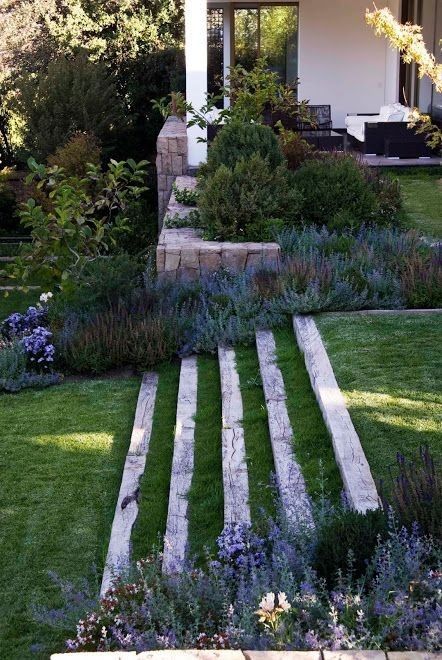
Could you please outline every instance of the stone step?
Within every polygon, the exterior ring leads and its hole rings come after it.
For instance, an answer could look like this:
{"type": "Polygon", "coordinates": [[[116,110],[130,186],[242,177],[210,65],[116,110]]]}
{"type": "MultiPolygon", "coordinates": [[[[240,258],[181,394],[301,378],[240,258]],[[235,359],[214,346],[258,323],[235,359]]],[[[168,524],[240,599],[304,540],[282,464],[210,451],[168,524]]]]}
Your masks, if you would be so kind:
{"type": "Polygon", "coordinates": [[[243,409],[239,378],[236,366],[235,350],[219,346],[218,354],[221,382],[222,404],[222,461],[224,496],[224,524],[243,523],[248,525],[251,521],[249,499],[249,488],[243,425],[242,427],[243,409]]]}
{"type": "Polygon", "coordinates": [[[171,479],[170,484],[169,503],[165,538],[164,539],[163,568],[164,573],[181,572],[184,567],[188,537],[188,494],[191,486],[194,464],[194,452],[195,418],[197,407],[197,360],[196,355],[182,359],[179,386],[171,479]]]}
{"type": "Polygon", "coordinates": [[[275,340],[272,331],[257,331],[256,336],[256,343],[268,417],[268,422],[278,488],[281,501],[287,519],[291,525],[309,527],[314,525],[310,501],[307,494],[304,478],[300,466],[296,461],[293,452],[294,438],[286,404],[286,394],[282,374],[277,364],[275,340]]]}
{"type": "Polygon", "coordinates": [[[293,318],[293,325],[299,347],[304,356],[306,366],[314,392],[322,413],[326,425],[330,433],[337,463],[339,467],[345,490],[351,505],[354,509],[362,513],[379,507],[379,499],[374,480],[358,436],[351,419],[343,396],[337,382],[327,353],[314,319],[310,316],[295,316],[293,318]]]}
{"type": "Polygon", "coordinates": [[[144,373],[139,393],[130,444],[123,471],[122,480],[113,521],[105,566],[102,581],[100,593],[102,597],[111,585],[114,575],[126,567],[130,559],[130,540],[132,528],[138,514],[138,504],[139,482],[144,473],[152,429],[153,418],[158,382],[158,376],[154,373],[144,373]]]}

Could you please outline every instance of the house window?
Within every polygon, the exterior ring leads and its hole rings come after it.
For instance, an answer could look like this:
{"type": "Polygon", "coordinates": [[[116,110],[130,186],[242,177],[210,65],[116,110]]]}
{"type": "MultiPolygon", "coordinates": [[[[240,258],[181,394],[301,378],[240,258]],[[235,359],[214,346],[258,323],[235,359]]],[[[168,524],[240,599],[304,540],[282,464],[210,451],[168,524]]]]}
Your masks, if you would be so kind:
{"type": "MultiPolygon", "coordinates": [[[[250,2],[246,4],[238,2],[222,6],[209,6],[207,12],[208,50],[208,93],[217,95],[223,85],[225,72],[229,66],[239,64],[249,70],[254,66],[258,57],[265,57],[270,70],[277,73],[281,82],[291,85],[297,79],[298,69],[298,4],[286,2],[281,4],[265,2],[250,2]]],[[[219,108],[224,104],[220,101],[219,108]]]]}
{"type": "Polygon", "coordinates": [[[267,4],[263,2],[245,6],[235,5],[233,13],[234,27],[234,64],[240,64],[250,70],[259,56],[267,59],[269,69],[277,73],[281,81],[290,85],[296,80],[298,67],[297,57],[298,43],[298,4],[267,4]]]}

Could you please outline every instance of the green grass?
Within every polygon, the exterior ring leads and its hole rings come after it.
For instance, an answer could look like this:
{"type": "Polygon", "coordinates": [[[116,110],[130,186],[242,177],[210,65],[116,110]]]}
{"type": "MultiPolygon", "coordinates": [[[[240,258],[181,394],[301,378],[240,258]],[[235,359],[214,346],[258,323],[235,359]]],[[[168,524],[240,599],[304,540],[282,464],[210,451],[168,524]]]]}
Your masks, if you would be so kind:
{"type": "Polygon", "coordinates": [[[189,539],[191,555],[201,555],[202,550],[206,545],[212,552],[215,548],[215,542],[223,527],[223,488],[222,465],[221,434],[222,423],[220,378],[218,360],[212,357],[198,357],[198,402],[195,433],[195,456],[194,471],[191,489],[189,495],[189,539]]]}
{"type": "Polygon", "coordinates": [[[39,301],[40,292],[35,290],[26,292],[18,291],[10,291],[6,296],[4,291],[0,291],[0,322],[4,320],[8,315],[14,312],[19,312],[23,313],[30,305],[34,305],[39,301]]]}
{"type": "Polygon", "coordinates": [[[48,575],[50,569],[64,578],[75,581],[93,576],[93,566],[103,567],[121,476],[122,468],[129,441],[139,384],[138,379],[122,380],[96,380],[64,384],[50,389],[26,391],[16,395],[2,394],[0,400],[0,657],[10,660],[24,660],[28,658],[48,658],[49,651],[63,650],[64,633],[55,634],[33,620],[31,609],[34,603],[52,607],[59,606],[59,589],[53,585],[48,575]],[[41,643],[48,648],[38,653],[30,652],[30,644],[41,643]]]}
{"type": "Polygon", "coordinates": [[[339,384],[347,400],[350,413],[375,478],[389,480],[390,467],[394,467],[396,452],[400,452],[413,457],[421,444],[428,444],[433,454],[440,460],[442,456],[442,398],[440,384],[442,369],[442,319],[440,315],[345,316],[336,314],[318,317],[317,322],[326,345],[339,384]]]}
{"type": "Polygon", "coordinates": [[[438,239],[442,239],[442,168],[431,168],[423,170],[419,168],[407,169],[401,173],[399,168],[394,171],[394,176],[397,176],[400,182],[404,200],[407,218],[406,223],[409,227],[419,230],[423,235],[438,239]]]}
{"type": "Polygon", "coordinates": [[[134,559],[144,558],[154,546],[158,546],[158,542],[162,540],[166,527],[171,469],[172,465],[177,398],[179,381],[179,365],[174,363],[161,366],[157,371],[159,375],[159,380],[153,422],[152,432],[145,472],[141,482],[141,499],[138,517],[132,532],[133,553],[134,559]]]}
{"type": "Polygon", "coordinates": [[[337,501],[343,486],[334,456],[331,440],[325,425],[310,384],[303,357],[298,348],[293,330],[291,326],[275,332],[278,364],[283,376],[287,397],[287,407],[294,437],[294,448],[295,456],[301,467],[309,494],[314,498],[323,490],[333,501],[337,501]]]}
{"type": "Polygon", "coordinates": [[[252,519],[256,521],[259,517],[262,510],[270,514],[274,513],[274,500],[272,482],[272,475],[275,471],[268,427],[268,422],[264,395],[261,382],[257,353],[254,347],[235,349],[243,403],[243,424],[246,450],[249,484],[250,504],[252,519]]]}

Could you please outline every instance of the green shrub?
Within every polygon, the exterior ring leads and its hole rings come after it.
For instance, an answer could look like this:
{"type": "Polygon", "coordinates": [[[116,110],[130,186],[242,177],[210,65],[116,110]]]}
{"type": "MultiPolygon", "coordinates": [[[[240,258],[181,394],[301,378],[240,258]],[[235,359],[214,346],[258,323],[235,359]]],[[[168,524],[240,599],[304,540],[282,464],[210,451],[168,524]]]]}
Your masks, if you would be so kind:
{"type": "Polygon", "coordinates": [[[0,390],[5,388],[8,382],[16,381],[23,377],[26,371],[27,361],[26,354],[21,343],[17,340],[13,342],[6,342],[0,338],[0,390]]]}
{"type": "Polygon", "coordinates": [[[238,161],[233,170],[224,165],[220,166],[213,175],[209,176],[205,183],[198,203],[201,215],[201,224],[205,229],[208,238],[220,240],[246,240],[265,241],[272,238],[274,231],[286,223],[294,222],[299,215],[302,199],[298,189],[293,183],[292,176],[283,164],[275,167],[265,159],[256,153],[250,159],[238,161]]]}
{"type": "Polygon", "coordinates": [[[220,130],[209,149],[206,168],[207,173],[214,173],[222,164],[232,170],[240,160],[249,160],[256,153],[267,160],[271,168],[275,168],[283,163],[284,158],[276,136],[270,127],[257,124],[250,124],[235,122],[231,122],[220,130]]]}
{"type": "Polygon", "coordinates": [[[0,181],[0,235],[14,235],[18,233],[23,233],[23,230],[20,226],[17,214],[17,206],[14,193],[7,186],[7,184],[2,184],[0,181]]]}
{"type": "Polygon", "coordinates": [[[104,150],[112,148],[120,130],[124,125],[124,115],[113,80],[103,64],[90,62],[84,53],[72,59],[62,57],[50,63],[47,70],[39,73],[36,78],[30,78],[21,84],[20,95],[20,109],[26,124],[25,146],[36,158],[44,159],[62,145],[77,131],[93,133],[102,145],[104,150]]]}
{"type": "Polygon", "coordinates": [[[294,170],[298,169],[305,161],[311,157],[315,150],[314,147],[304,140],[298,132],[287,130],[281,127],[279,135],[279,140],[283,154],[286,158],[289,169],[294,170]]]}
{"type": "Polygon", "coordinates": [[[84,132],[75,132],[62,147],[58,147],[54,154],[49,156],[47,160],[49,167],[57,166],[63,168],[67,175],[82,177],[87,173],[87,164],[99,165],[101,160],[101,149],[97,140],[93,134],[84,132]]]}
{"type": "Polygon", "coordinates": [[[385,538],[387,534],[387,521],[384,512],[380,510],[368,512],[364,514],[349,510],[339,512],[318,529],[318,541],[315,553],[314,567],[320,577],[325,578],[329,583],[333,583],[339,571],[344,574],[348,574],[348,568],[352,569],[354,577],[358,578],[366,573],[368,563],[374,554],[379,538],[385,538]]]}
{"type": "Polygon", "coordinates": [[[357,227],[364,223],[376,220],[377,201],[375,193],[368,184],[363,170],[351,155],[327,155],[320,158],[307,161],[295,172],[295,180],[304,197],[304,201],[302,209],[302,219],[306,224],[326,225],[330,228],[340,228],[344,226],[357,227]]]}
{"type": "Polygon", "coordinates": [[[197,204],[199,192],[196,188],[184,188],[180,189],[173,183],[173,191],[176,201],[181,204],[188,206],[194,206],[197,204]]]}

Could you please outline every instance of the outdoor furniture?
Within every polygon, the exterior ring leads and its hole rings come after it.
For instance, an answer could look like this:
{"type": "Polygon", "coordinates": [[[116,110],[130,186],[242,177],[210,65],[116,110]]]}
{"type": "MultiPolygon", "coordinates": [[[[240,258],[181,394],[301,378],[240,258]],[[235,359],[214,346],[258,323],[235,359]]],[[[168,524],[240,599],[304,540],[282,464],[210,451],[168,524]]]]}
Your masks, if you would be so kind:
{"type": "Polygon", "coordinates": [[[333,126],[331,118],[331,105],[309,105],[307,108],[307,115],[311,117],[310,121],[302,121],[298,116],[279,110],[272,110],[270,106],[266,107],[264,113],[264,123],[274,128],[279,120],[286,129],[298,131],[332,130],[333,126]]]}
{"type": "Polygon", "coordinates": [[[310,144],[320,151],[331,151],[335,150],[340,151],[344,151],[344,135],[332,130],[310,130],[308,131],[301,131],[300,136],[310,144]]]}
{"type": "Polygon", "coordinates": [[[408,124],[411,110],[405,106],[397,103],[381,107],[379,114],[353,114],[347,115],[346,122],[347,133],[350,143],[365,154],[382,155],[393,157],[408,158],[428,157],[432,155],[431,149],[427,146],[424,135],[417,134],[412,128],[408,128],[408,124]]]}

